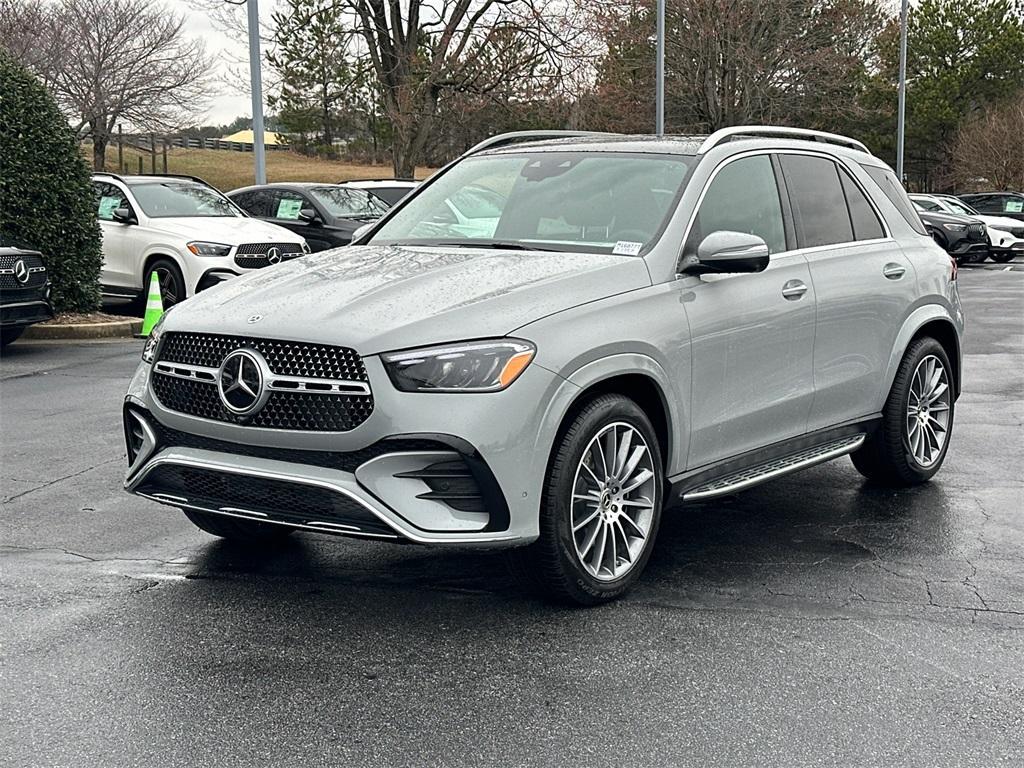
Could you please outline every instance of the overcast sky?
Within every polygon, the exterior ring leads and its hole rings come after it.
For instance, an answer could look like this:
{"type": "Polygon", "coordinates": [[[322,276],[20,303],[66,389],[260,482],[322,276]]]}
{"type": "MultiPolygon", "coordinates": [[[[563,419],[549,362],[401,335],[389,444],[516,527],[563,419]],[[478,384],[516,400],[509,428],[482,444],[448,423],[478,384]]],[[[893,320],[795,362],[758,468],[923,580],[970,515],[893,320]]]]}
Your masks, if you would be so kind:
{"type": "MultiPolygon", "coordinates": [[[[213,95],[207,104],[206,118],[196,121],[201,124],[227,124],[240,115],[251,116],[251,107],[248,83],[248,54],[246,45],[216,28],[206,12],[195,8],[188,0],[165,0],[175,11],[185,15],[185,32],[188,36],[202,40],[214,62],[211,91],[213,95]]],[[[260,0],[260,15],[264,23],[269,22],[275,0],[260,0]]],[[[245,8],[237,9],[239,19],[245,19],[245,8]]]]}

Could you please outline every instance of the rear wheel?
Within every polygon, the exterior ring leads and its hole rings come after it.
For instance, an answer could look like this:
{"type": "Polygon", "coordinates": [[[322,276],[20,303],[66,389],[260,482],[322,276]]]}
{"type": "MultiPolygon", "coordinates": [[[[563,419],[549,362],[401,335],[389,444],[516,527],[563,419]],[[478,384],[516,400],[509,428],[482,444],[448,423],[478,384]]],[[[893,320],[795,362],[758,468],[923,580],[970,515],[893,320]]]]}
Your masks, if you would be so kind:
{"type": "Polygon", "coordinates": [[[657,438],[648,417],[636,403],[622,395],[603,395],[586,404],[575,416],[555,448],[541,502],[539,539],[533,545],[510,553],[514,571],[550,598],[592,606],[621,596],[637,581],[648,561],[659,526],[664,482],[664,470],[657,438]]]}
{"type": "Polygon", "coordinates": [[[954,407],[952,369],[947,355],[941,344],[930,336],[915,341],[907,350],[898,370],[883,412],[882,423],[876,433],[851,457],[856,468],[869,479],[895,486],[909,486],[927,481],[939,470],[947,452],[954,419],[954,407]]]}
{"type": "Polygon", "coordinates": [[[253,543],[271,543],[283,540],[292,533],[295,529],[281,525],[238,519],[222,515],[218,515],[189,510],[183,510],[186,517],[195,525],[207,533],[229,540],[253,543]]]}

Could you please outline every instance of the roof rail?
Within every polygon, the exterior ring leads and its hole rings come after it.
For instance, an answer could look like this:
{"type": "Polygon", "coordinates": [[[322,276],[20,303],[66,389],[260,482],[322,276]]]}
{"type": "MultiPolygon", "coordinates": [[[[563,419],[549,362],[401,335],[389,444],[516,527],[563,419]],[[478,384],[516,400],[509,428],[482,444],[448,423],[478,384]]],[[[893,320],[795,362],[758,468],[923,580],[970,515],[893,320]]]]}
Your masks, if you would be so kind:
{"type": "MultiPolygon", "coordinates": [[[[143,173],[141,174],[126,174],[135,177],[166,178],[186,179],[212,187],[208,182],[199,177],[183,174],[157,173],[143,173]]],[[[116,173],[105,171],[93,171],[92,175],[96,176],[98,175],[111,177],[126,183],[125,178],[121,175],[116,173]]]]}
{"type": "Polygon", "coordinates": [[[698,154],[705,153],[714,147],[735,138],[762,136],[799,139],[829,143],[855,149],[870,154],[870,150],[862,142],[845,136],[816,130],[776,126],[765,126],[747,125],[727,127],[714,132],[705,139],[698,150],[698,154]]]}
{"type": "Polygon", "coordinates": [[[464,153],[463,157],[488,149],[524,141],[595,136],[612,136],[617,134],[589,131],[559,130],[528,130],[505,133],[493,136],[478,143],[464,153]]]}

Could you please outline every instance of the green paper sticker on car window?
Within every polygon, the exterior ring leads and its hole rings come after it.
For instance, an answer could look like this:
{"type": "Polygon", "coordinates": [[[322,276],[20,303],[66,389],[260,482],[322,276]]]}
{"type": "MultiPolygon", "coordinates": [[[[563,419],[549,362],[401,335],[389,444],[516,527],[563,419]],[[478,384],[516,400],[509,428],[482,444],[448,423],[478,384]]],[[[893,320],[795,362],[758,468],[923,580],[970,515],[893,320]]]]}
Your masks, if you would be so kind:
{"type": "Polygon", "coordinates": [[[99,202],[98,213],[98,217],[103,220],[112,220],[114,210],[121,206],[122,199],[118,196],[114,197],[110,196],[102,196],[99,202]]]}
{"type": "Polygon", "coordinates": [[[1020,200],[1008,200],[1006,203],[1006,212],[1015,213],[1019,213],[1024,212],[1024,201],[1020,200]]]}
{"type": "Polygon", "coordinates": [[[276,218],[290,220],[297,220],[304,202],[300,199],[282,199],[279,203],[277,211],[276,218]]]}

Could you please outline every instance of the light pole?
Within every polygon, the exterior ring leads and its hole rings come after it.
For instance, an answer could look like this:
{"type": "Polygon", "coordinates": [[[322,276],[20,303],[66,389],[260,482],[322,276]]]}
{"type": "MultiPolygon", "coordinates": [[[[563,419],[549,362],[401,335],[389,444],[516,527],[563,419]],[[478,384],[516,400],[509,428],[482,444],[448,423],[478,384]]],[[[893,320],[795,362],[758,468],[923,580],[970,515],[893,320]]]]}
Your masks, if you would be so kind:
{"type": "Polygon", "coordinates": [[[901,10],[900,53],[899,65],[897,143],[896,172],[902,184],[904,180],[904,146],[905,124],[906,81],[908,21],[908,0],[902,0],[901,10]]]}
{"type": "Polygon", "coordinates": [[[266,176],[261,67],[258,0],[247,0],[249,49],[251,84],[253,144],[255,167],[255,183],[260,184],[266,184],[266,176]]]}
{"type": "Polygon", "coordinates": [[[665,92],[664,73],[665,45],[665,0],[657,0],[656,65],[656,132],[658,136],[664,135],[665,92]]]}

